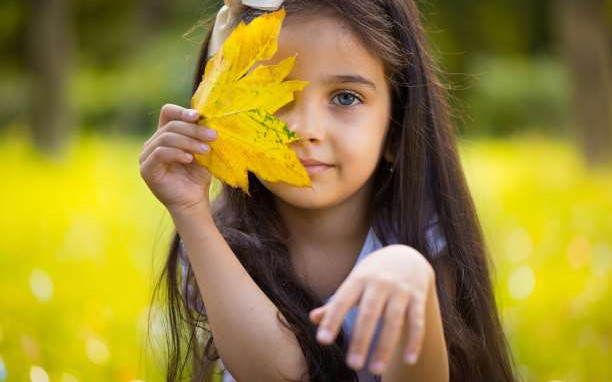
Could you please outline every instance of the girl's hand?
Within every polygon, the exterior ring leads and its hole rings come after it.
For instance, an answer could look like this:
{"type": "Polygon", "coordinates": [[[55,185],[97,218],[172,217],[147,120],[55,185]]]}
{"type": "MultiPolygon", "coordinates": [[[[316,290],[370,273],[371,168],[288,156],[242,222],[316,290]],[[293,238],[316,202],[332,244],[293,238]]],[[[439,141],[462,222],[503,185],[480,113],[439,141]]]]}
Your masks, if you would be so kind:
{"type": "Polygon", "coordinates": [[[309,316],[312,322],[320,325],[316,336],[320,343],[327,344],[333,343],[342,325],[345,316],[351,307],[359,303],[358,314],[349,349],[347,362],[352,369],[359,370],[364,366],[379,317],[383,315],[381,334],[375,352],[372,357],[369,370],[374,374],[382,374],[388,365],[402,334],[406,336],[405,361],[414,365],[419,355],[424,336],[426,301],[435,279],[433,268],[420,252],[406,245],[390,245],[376,251],[358,263],[338,289],[328,303],[311,311],[309,316]],[[408,330],[405,334],[401,332],[405,320],[408,330]]]}
{"type": "Polygon", "coordinates": [[[158,127],[156,131],[144,144],[144,148],[139,158],[140,166],[140,174],[155,196],[167,207],[170,212],[187,210],[199,206],[209,207],[209,191],[211,180],[211,176],[208,170],[195,161],[192,153],[205,154],[211,150],[206,142],[214,140],[216,136],[216,132],[196,124],[200,117],[196,111],[171,104],[166,104],[161,109],[158,127]]]}

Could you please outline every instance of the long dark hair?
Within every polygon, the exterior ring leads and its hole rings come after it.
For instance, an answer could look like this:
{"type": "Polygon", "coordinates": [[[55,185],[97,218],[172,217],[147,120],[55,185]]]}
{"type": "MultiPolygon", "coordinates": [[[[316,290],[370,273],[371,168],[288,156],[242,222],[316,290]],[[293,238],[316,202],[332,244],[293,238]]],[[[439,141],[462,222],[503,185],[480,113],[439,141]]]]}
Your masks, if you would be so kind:
{"type": "MultiPolygon", "coordinates": [[[[448,353],[451,381],[514,381],[511,354],[499,320],[489,270],[492,269],[480,226],[459,159],[455,134],[447,104],[445,90],[438,79],[440,71],[434,64],[428,52],[418,10],[413,0],[285,0],[288,21],[294,15],[314,14],[323,8],[330,9],[356,33],[368,50],[382,59],[392,91],[392,113],[385,148],[394,155],[393,172],[389,172],[382,160],[373,175],[374,192],[369,207],[372,228],[385,246],[393,240],[414,247],[426,257],[436,272],[436,284],[448,353]],[[447,243],[442,253],[434,253],[426,243],[426,231],[433,212],[447,243]]],[[[309,321],[307,312],[323,304],[308,287],[298,282],[292,270],[286,241],[287,231],[275,209],[271,193],[253,175],[249,173],[250,197],[238,190],[224,185],[213,203],[213,213],[216,224],[239,260],[257,284],[278,308],[298,340],[307,362],[309,381],[333,381],[356,380],[356,373],[344,363],[348,342],[343,331],[332,346],[322,346],[315,339],[316,326],[309,321]]],[[[164,268],[153,293],[154,298],[160,285],[165,284],[168,330],[167,381],[179,381],[188,365],[192,381],[211,381],[214,366],[219,357],[192,271],[183,252],[179,236],[175,233],[164,268]]],[[[202,80],[210,31],[201,48],[193,85],[193,93],[202,80]]],[[[242,17],[246,23],[259,13],[250,8],[242,17]]]]}

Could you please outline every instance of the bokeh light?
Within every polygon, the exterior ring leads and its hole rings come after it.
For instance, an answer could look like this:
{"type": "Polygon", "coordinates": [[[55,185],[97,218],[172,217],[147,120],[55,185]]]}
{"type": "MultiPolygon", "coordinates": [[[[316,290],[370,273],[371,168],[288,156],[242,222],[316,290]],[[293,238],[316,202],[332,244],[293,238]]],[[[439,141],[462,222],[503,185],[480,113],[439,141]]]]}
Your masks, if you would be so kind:
{"type": "Polygon", "coordinates": [[[529,297],[533,292],[535,287],[535,275],[531,267],[527,265],[525,265],[516,269],[511,273],[509,281],[508,286],[510,294],[514,299],[519,300],[525,299],[529,297]]]}
{"type": "Polygon", "coordinates": [[[107,363],[110,357],[110,352],[108,347],[105,342],[100,339],[91,337],[86,340],[86,353],[89,359],[96,364],[103,365],[107,363]]]}
{"type": "Polygon", "coordinates": [[[43,368],[39,366],[33,365],[30,369],[30,378],[31,382],[49,382],[49,377],[47,373],[43,368]]]}
{"type": "Polygon", "coordinates": [[[53,283],[51,278],[47,272],[41,269],[35,269],[31,272],[29,281],[31,290],[34,296],[41,302],[49,302],[53,295],[53,283]]]}

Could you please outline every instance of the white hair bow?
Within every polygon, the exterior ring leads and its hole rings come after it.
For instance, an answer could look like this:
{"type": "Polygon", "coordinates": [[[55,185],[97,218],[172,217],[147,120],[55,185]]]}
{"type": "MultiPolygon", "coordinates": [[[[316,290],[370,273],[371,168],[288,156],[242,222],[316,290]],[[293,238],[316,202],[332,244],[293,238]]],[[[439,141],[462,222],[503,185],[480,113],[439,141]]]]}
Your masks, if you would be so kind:
{"type": "Polygon", "coordinates": [[[240,18],[246,7],[258,9],[266,11],[273,11],[278,9],[282,4],[284,0],[224,0],[224,4],[217,14],[216,19],[207,53],[207,58],[213,56],[221,47],[224,42],[239,22],[240,18]]]}

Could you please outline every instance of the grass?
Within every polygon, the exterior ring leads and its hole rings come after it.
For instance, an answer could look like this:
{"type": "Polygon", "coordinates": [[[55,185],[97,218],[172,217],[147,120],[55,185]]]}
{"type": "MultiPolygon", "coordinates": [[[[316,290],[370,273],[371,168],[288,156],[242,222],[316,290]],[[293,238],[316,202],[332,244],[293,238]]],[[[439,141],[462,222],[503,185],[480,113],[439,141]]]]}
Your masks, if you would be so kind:
{"type": "MultiPolygon", "coordinates": [[[[51,161],[41,157],[19,135],[6,135],[0,141],[0,160],[4,163],[0,193],[0,308],[0,381],[163,381],[163,361],[146,350],[144,338],[152,286],[163,261],[172,229],[171,220],[139,176],[137,159],[143,142],[121,138],[92,136],[76,139],[63,158],[51,161]]],[[[609,366],[612,328],[609,311],[612,301],[610,282],[612,263],[612,169],[587,171],[571,143],[534,136],[524,136],[503,140],[463,140],[459,149],[495,266],[494,280],[500,312],[524,381],[612,381],[612,370],[609,366]]],[[[156,324],[154,334],[164,329],[156,324]]]]}

